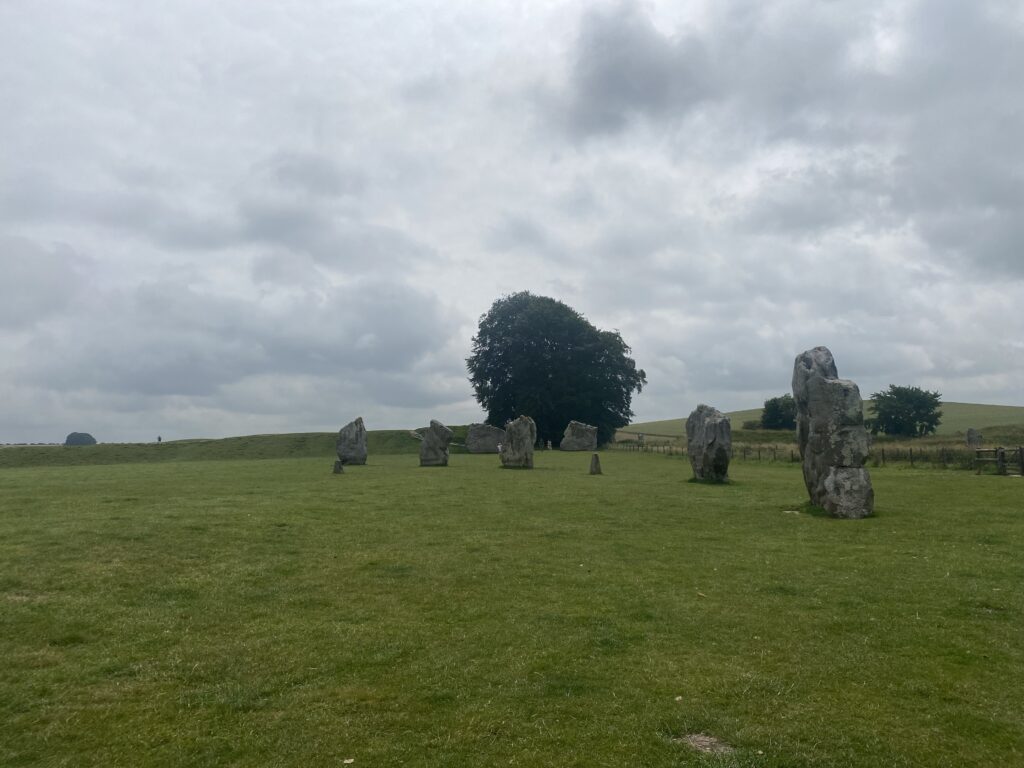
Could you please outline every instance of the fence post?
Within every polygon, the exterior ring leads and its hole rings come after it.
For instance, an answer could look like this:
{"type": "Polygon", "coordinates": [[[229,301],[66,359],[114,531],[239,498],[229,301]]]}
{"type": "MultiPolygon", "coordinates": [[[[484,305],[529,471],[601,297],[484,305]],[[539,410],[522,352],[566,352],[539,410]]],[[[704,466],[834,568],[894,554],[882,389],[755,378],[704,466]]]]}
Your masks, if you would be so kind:
{"type": "Polygon", "coordinates": [[[1024,476],[1024,446],[1018,446],[1018,461],[1021,475],[1024,476]]]}
{"type": "Polygon", "coordinates": [[[1007,474],[1006,457],[1004,448],[1001,447],[997,449],[997,470],[998,474],[1003,475],[1007,474]]]}
{"type": "Polygon", "coordinates": [[[914,459],[913,450],[911,447],[909,450],[909,456],[910,464],[913,469],[914,466],[914,459]]]}

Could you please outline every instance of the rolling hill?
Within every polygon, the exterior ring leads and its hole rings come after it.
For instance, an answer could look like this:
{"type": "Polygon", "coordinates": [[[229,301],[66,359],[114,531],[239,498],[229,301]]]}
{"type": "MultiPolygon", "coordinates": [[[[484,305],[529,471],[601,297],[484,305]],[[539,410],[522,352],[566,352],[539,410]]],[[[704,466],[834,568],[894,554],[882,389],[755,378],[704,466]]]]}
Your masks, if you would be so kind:
{"type": "MultiPolygon", "coordinates": [[[[940,436],[950,436],[965,432],[970,427],[982,430],[995,427],[1024,425],[1024,406],[991,405],[951,402],[946,402],[942,404],[943,417],[936,433],[940,436]]],[[[685,433],[685,417],[667,420],[633,423],[619,432],[628,433],[642,432],[650,436],[682,437],[685,433]]],[[[734,428],[740,428],[744,421],[760,419],[762,408],[728,412],[734,428]]]]}

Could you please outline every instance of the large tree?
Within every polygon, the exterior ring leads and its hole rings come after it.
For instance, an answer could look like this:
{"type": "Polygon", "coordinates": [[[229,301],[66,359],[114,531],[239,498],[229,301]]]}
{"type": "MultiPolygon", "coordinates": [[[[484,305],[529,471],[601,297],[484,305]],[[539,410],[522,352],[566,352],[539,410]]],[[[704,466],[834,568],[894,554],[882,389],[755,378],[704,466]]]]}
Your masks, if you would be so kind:
{"type": "Polygon", "coordinates": [[[558,444],[569,421],[574,419],[598,427],[598,443],[608,443],[617,429],[629,423],[632,393],[641,391],[647,376],[629,356],[630,350],[618,332],[598,330],[579,313],[560,301],[524,291],[496,300],[480,321],[467,364],[470,381],[490,424],[501,427],[517,415],[529,415],[536,423],[540,440],[558,444]]]}
{"type": "Polygon", "coordinates": [[[880,432],[890,435],[909,437],[920,437],[934,432],[941,419],[941,394],[937,392],[930,392],[914,386],[904,386],[890,385],[888,390],[871,394],[870,405],[873,416],[867,420],[867,425],[873,434],[880,432]]]}
{"type": "Polygon", "coordinates": [[[796,428],[796,405],[793,396],[788,393],[783,395],[765,400],[761,418],[761,428],[779,430],[796,428]]]}

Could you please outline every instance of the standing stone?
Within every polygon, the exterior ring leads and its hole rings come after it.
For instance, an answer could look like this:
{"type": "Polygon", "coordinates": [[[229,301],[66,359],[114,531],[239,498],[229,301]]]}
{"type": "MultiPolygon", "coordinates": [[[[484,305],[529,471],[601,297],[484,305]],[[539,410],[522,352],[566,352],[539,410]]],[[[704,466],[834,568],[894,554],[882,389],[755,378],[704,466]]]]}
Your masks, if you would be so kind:
{"type": "Polygon", "coordinates": [[[503,429],[486,424],[474,423],[469,426],[465,443],[468,451],[473,454],[490,453],[499,453],[501,444],[505,441],[505,433],[503,429]]]}
{"type": "Polygon", "coordinates": [[[362,417],[359,417],[346,425],[339,431],[336,443],[337,456],[343,465],[365,465],[367,457],[367,436],[362,417]]]}
{"type": "Polygon", "coordinates": [[[597,446],[597,427],[573,420],[566,427],[560,446],[560,450],[567,451],[593,451],[597,446]]]}
{"type": "Polygon", "coordinates": [[[976,449],[980,447],[983,443],[983,436],[981,432],[974,428],[969,428],[966,433],[966,443],[968,447],[976,449]]]}
{"type": "Polygon", "coordinates": [[[851,381],[839,379],[832,353],[824,346],[801,353],[795,360],[792,386],[797,408],[797,436],[804,478],[811,502],[839,518],[864,518],[873,513],[874,493],[868,472],[864,467],[868,452],[868,436],[864,425],[862,400],[857,385],[851,381]]]}
{"type": "Polygon", "coordinates": [[[424,434],[420,445],[420,466],[447,466],[449,457],[449,447],[453,434],[451,430],[441,423],[435,420],[431,420],[430,425],[424,434]]]}
{"type": "Polygon", "coordinates": [[[507,422],[505,427],[506,439],[502,445],[500,454],[502,466],[506,468],[518,468],[533,469],[533,462],[534,446],[537,439],[537,432],[535,422],[529,417],[520,415],[517,419],[507,422]]]}
{"type": "Polygon", "coordinates": [[[333,471],[334,474],[344,474],[343,464],[341,460],[337,460],[334,464],[333,471]]]}
{"type": "Polygon", "coordinates": [[[602,471],[600,461],[599,454],[595,452],[592,455],[589,474],[592,475],[601,475],[602,471]]]}
{"type": "Polygon", "coordinates": [[[711,406],[700,404],[689,416],[686,423],[687,443],[690,462],[696,479],[714,482],[725,482],[728,478],[728,469],[731,456],[731,422],[727,416],[711,406]]]}

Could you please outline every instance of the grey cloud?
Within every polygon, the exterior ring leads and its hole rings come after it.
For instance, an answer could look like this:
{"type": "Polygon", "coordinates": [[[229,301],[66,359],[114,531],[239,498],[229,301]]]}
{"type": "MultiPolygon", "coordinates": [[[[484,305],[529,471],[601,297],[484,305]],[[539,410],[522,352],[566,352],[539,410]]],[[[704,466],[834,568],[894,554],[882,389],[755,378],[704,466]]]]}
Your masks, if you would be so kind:
{"type": "Polygon", "coordinates": [[[980,262],[1003,274],[1024,276],[1024,259],[1014,259],[1019,212],[1024,206],[1024,157],[1018,137],[1024,133],[1024,115],[1014,97],[1024,65],[1024,29],[1005,4],[943,2],[911,5],[902,15],[886,4],[756,3],[734,0],[712,6],[708,23],[699,31],[662,32],[636,2],[586,14],[566,63],[567,87],[547,104],[548,114],[558,122],[568,113],[574,139],[616,134],[620,143],[637,136],[627,131],[638,116],[678,137],[680,155],[711,152],[723,170],[743,168],[774,151],[803,165],[784,164],[784,171],[762,171],[756,187],[730,208],[739,225],[752,231],[786,231],[797,237],[829,230],[860,228],[881,233],[911,227],[950,264],[957,258],[980,262]],[[889,53],[879,49],[879,38],[895,38],[889,53]],[[949,234],[979,232],[976,240],[949,234]]]}
{"type": "Polygon", "coordinates": [[[540,252],[548,251],[553,245],[550,234],[537,222],[526,216],[511,214],[506,214],[490,231],[486,237],[485,244],[488,249],[503,252],[525,249],[540,252]]]}
{"type": "Polygon", "coordinates": [[[103,229],[142,238],[160,247],[198,251],[213,251],[257,245],[290,249],[329,264],[340,265],[353,272],[365,272],[370,265],[399,264],[430,255],[430,249],[398,229],[373,222],[358,206],[344,202],[363,187],[358,173],[343,174],[335,167],[303,155],[275,155],[254,175],[258,183],[218,202],[191,201],[186,191],[167,178],[163,189],[154,188],[149,178],[122,170],[116,179],[88,189],[46,174],[0,177],[0,219],[9,222],[72,225],[92,230],[103,229]],[[283,173],[288,183],[279,183],[283,173]]]}
{"type": "Polygon", "coordinates": [[[68,391],[87,389],[154,396],[215,394],[220,388],[247,377],[288,371],[291,375],[367,379],[409,370],[448,337],[439,330],[454,325],[436,300],[392,281],[362,281],[343,287],[289,299],[280,307],[264,306],[262,302],[205,294],[183,284],[149,283],[131,295],[107,296],[95,315],[83,323],[70,322],[62,329],[37,337],[35,358],[21,370],[21,377],[40,385],[68,391]]]}
{"type": "Polygon", "coordinates": [[[358,169],[343,168],[331,158],[323,155],[305,152],[281,152],[271,158],[267,162],[270,179],[288,188],[300,190],[314,196],[335,197],[358,194],[364,191],[367,185],[366,175],[358,169]]]}
{"type": "Polygon", "coordinates": [[[569,84],[564,103],[556,106],[570,131],[579,136],[620,132],[635,116],[663,117],[683,114],[701,101],[710,90],[708,65],[701,41],[691,37],[667,38],[657,31],[648,18],[632,3],[623,3],[609,9],[588,12],[583,19],[569,77],[569,84]]]}
{"type": "Polygon", "coordinates": [[[88,292],[87,283],[92,266],[92,262],[64,243],[46,247],[21,237],[0,236],[0,327],[15,329],[30,327],[44,318],[66,312],[70,304],[88,292]]]}

